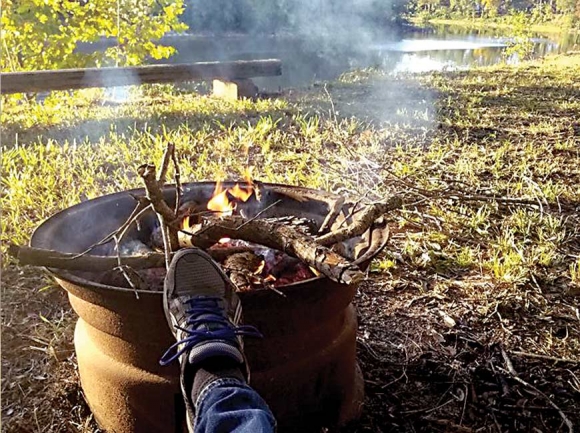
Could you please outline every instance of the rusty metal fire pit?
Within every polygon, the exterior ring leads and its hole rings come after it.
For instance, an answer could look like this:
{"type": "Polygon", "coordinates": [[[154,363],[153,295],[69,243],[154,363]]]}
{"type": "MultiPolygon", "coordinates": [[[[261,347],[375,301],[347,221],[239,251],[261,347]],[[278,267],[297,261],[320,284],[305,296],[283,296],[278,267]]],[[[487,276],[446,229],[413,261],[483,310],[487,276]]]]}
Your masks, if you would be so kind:
{"type": "MultiPolygon", "coordinates": [[[[251,385],[265,398],[277,418],[280,430],[303,431],[311,428],[340,425],[357,417],[361,411],[363,398],[363,380],[355,356],[357,319],[352,302],[356,288],[336,283],[324,277],[315,278],[279,287],[284,296],[267,289],[240,293],[246,322],[259,328],[266,338],[246,341],[246,352],[252,372],[251,385]]],[[[99,425],[107,431],[122,432],[165,432],[182,431],[185,413],[180,393],[177,366],[161,367],[157,361],[173,340],[162,309],[161,292],[140,291],[98,283],[88,273],[49,269],[59,284],[68,292],[71,305],[79,317],[74,339],[82,387],[89,405],[99,425]]],[[[38,227],[31,240],[31,246],[70,253],[79,253],[119,227],[133,210],[135,201],[129,193],[142,194],[144,190],[132,190],[104,196],[73,206],[53,216],[38,227]]],[[[317,190],[293,187],[291,196],[267,191],[271,184],[263,184],[262,209],[279,202],[260,216],[269,217],[291,215],[310,218],[320,225],[330,210],[326,201],[316,199],[317,190]],[[302,195],[310,196],[308,201],[297,199],[302,195]]],[[[375,226],[360,238],[366,241],[361,265],[363,269],[383,245],[372,239],[380,239],[384,227],[375,226]]],[[[213,182],[184,184],[184,198],[204,203],[210,199],[215,186],[213,182]]],[[[175,189],[168,186],[163,191],[168,204],[175,201],[175,189]]],[[[142,232],[135,231],[128,236],[142,237],[142,232]]],[[[105,254],[97,249],[93,254],[105,254]]]]}

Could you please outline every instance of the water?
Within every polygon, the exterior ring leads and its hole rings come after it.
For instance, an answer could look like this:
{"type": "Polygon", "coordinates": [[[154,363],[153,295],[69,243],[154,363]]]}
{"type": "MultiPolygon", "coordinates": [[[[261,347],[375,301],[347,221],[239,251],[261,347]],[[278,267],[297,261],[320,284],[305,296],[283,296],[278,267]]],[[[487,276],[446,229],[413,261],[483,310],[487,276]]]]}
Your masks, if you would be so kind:
{"type": "MultiPolygon", "coordinates": [[[[377,67],[395,73],[405,73],[465,69],[475,66],[493,65],[501,62],[518,63],[517,54],[506,58],[505,51],[512,41],[502,30],[478,30],[445,26],[429,29],[423,29],[407,32],[398,40],[387,39],[355,44],[347,48],[301,40],[289,35],[254,36],[236,35],[213,37],[192,35],[167,37],[162,41],[178,48],[178,54],[170,61],[178,63],[222,60],[280,58],[283,63],[283,77],[256,78],[258,87],[274,90],[281,88],[306,86],[318,81],[335,79],[343,73],[356,68],[377,67]]],[[[532,58],[554,53],[560,53],[580,48],[580,35],[533,35],[534,50],[532,58]]]]}
{"type": "MultiPolygon", "coordinates": [[[[372,48],[385,53],[400,53],[400,58],[392,69],[397,72],[414,72],[437,71],[449,69],[468,69],[474,66],[488,66],[504,62],[513,64],[519,61],[517,54],[506,55],[506,49],[514,42],[512,38],[501,33],[506,30],[479,30],[441,26],[433,29],[432,33],[415,32],[405,35],[404,39],[393,43],[377,44],[372,48]]],[[[531,57],[536,58],[551,54],[562,53],[580,48],[580,35],[569,34],[557,35],[547,35],[533,34],[531,40],[534,45],[531,57]]]]}
{"type": "MultiPolygon", "coordinates": [[[[257,85],[271,89],[306,86],[316,81],[333,80],[345,72],[357,68],[376,67],[397,73],[468,69],[474,66],[488,66],[503,62],[518,63],[517,55],[506,57],[506,49],[514,41],[509,36],[509,31],[496,29],[471,29],[463,27],[438,26],[432,28],[407,31],[398,39],[385,37],[381,40],[363,40],[353,34],[350,46],[337,45],[330,41],[320,41],[300,39],[292,35],[229,35],[215,36],[193,35],[172,35],[164,37],[161,42],[176,47],[179,53],[168,60],[162,60],[157,63],[185,63],[205,61],[248,60],[255,59],[280,58],[283,63],[283,77],[256,79],[257,85]]],[[[534,45],[532,57],[538,57],[580,49],[580,34],[559,34],[545,35],[535,34],[532,38],[534,45]]],[[[79,50],[85,52],[101,49],[114,45],[114,40],[106,40],[96,44],[79,44],[79,50]]]]}

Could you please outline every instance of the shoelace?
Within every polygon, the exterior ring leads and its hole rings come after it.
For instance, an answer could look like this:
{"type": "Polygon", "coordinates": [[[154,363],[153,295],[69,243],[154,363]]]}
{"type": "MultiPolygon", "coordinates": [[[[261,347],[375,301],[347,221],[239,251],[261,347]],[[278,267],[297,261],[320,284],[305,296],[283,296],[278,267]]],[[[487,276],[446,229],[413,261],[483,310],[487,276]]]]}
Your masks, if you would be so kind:
{"type": "Polygon", "coordinates": [[[190,307],[186,312],[189,316],[186,322],[186,327],[177,326],[176,328],[186,333],[187,337],[173,344],[164,354],[159,361],[162,366],[167,365],[177,359],[184,353],[203,341],[212,340],[223,340],[230,341],[237,346],[236,336],[263,338],[263,336],[256,328],[250,325],[233,326],[230,321],[223,316],[223,309],[218,305],[221,298],[215,297],[200,297],[190,299],[184,302],[190,307]],[[217,329],[209,330],[194,329],[202,325],[207,325],[213,323],[217,329]],[[180,344],[184,346],[179,349],[180,344]]]}

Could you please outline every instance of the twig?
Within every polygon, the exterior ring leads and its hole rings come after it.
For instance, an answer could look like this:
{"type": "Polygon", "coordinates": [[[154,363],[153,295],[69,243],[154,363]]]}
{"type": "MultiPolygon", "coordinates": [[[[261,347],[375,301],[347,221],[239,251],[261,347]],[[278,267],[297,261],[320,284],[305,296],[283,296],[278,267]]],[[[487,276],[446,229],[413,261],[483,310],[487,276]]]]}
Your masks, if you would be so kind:
{"type": "MultiPolygon", "coordinates": [[[[119,264],[120,265],[116,268],[121,272],[123,276],[135,293],[136,299],[139,299],[138,289],[139,291],[140,289],[147,290],[148,288],[146,284],[145,287],[141,287],[141,285],[137,285],[133,280],[133,277],[130,275],[136,276],[140,278],[138,274],[131,268],[125,265],[119,264]],[[130,271],[131,275],[129,273],[130,271]]],[[[144,282],[141,278],[140,281],[144,282]]]]}
{"type": "Polygon", "coordinates": [[[328,213],[321,225],[319,229],[319,233],[323,233],[328,229],[330,232],[331,227],[342,210],[346,199],[342,196],[339,196],[335,201],[330,204],[330,208],[328,213]]]}
{"type": "Polygon", "coordinates": [[[454,397],[446,402],[432,408],[414,409],[416,410],[403,411],[400,413],[406,415],[420,413],[426,413],[426,414],[434,412],[442,408],[455,401],[456,401],[454,397]]]}
{"type": "Polygon", "coordinates": [[[378,253],[382,251],[387,244],[390,238],[390,230],[384,218],[381,217],[374,221],[370,229],[371,238],[368,250],[354,260],[353,264],[360,265],[374,258],[378,253]]]}
{"type": "Polygon", "coordinates": [[[241,225],[237,228],[239,229],[243,227],[247,224],[256,219],[267,211],[275,206],[281,202],[283,200],[278,200],[276,201],[260,211],[255,215],[251,218],[246,221],[241,225]]]}
{"type": "Polygon", "coordinates": [[[157,214],[158,219],[160,224],[160,229],[162,237],[163,243],[166,269],[169,270],[170,265],[171,261],[171,254],[173,250],[171,243],[169,231],[168,225],[167,227],[164,217],[160,214],[157,214]]]}
{"type": "Polygon", "coordinates": [[[514,368],[512,363],[507,353],[503,347],[501,347],[501,353],[505,363],[507,371],[511,376],[515,380],[519,383],[532,390],[535,394],[544,398],[553,408],[557,410],[566,425],[567,425],[569,433],[573,433],[574,429],[573,424],[560,408],[544,393],[533,385],[527,382],[520,378],[518,374],[514,368]]]}
{"type": "MultiPolygon", "coordinates": [[[[79,256],[78,254],[64,253],[56,251],[16,245],[13,244],[8,246],[8,254],[18,260],[21,265],[44,266],[44,267],[69,270],[78,270],[92,272],[107,271],[118,267],[118,258],[115,256],[101,256],[87,255],[79,256]]],[[[147,254],[133,255],[130,256],[120,255],[124,266],[129,267],[135,270],[164,267],[165,261],[164,254],[152,252],[147,254]]],[[[208,254],[216,261],[221,262],[230,255],[249,251],[253,251],[253,247],[220,247],[207,250],[208,254]]]]}
{"type": "Polygon", "coordinates": [[[317,243],[324,246],[329,246],[360,235],[364,233],[373,222],[382,215],[391,210],[397,209],[401,207],[403,203],[401,198],[399,196],[395,196],[386,201],[367,206],[361,213],[355,223],[334,232],[321,236],[316,239],[317,243]]]}
{"type": "Polygon", "coordinates": [[[441,198],[446,198],[459,201],[487,201],[485,202],[494,201],[499,203],[510,204],[521,204],[531,206],[538,206],[537,202],[532,200],[510,197],[503,197],[491,195],[465,195],[449,194],[447,195],[442,195],[441,198]]]}
{"type": "Polygon", "coordinates": [[[162,159],[162,163],[160,167],[159,172],[157,176],[157,181],[160,189],[164,186],[169,164],[173,157],[175,147],[173,143],[168,143],[163,155],[162,159]]]}
{"type": "Polygon", "coordinates": [[[171,155],[174,166],[174,179],[175,183],[176,195],[175,214],[178,215],[178,211],[181,206],[181,203],[183,195],[183,189],[181,183],[181,177],[179,164],[174,149],[171,155]]]}
{"type": "Polygon", "coordinates": [[[455,423],[449,420],[445,419],[436,419],[432,417],[428,416],[422,418],[425,420],[431,422],[445,428],[445,432],[468,433],[472,433],[475,431],[472,429],[455,423]]]}
{"type": "MultiPolygon", "coordinates": [[[[121,231],[113,236],[115,242],[115,246],[118,268],[121,272],[125,279],[134,290],[136,298],[139,299],[138,290],[139,288],[146,289],[148,288],[146,282],[141,280],[143,284],[138,285],[134,283],[133,278],[136,274],[138,279],[140,278],[136,272],[130,268],[126,267],[122,262],[122,260],[120,248],[123,238],[127,232],[131,225],[132,224],[125,224],[121,231]],[[127,270],[130,269],[131,273],[127,270]]],[[[133,216],[132,220],[138,220],[140,216],[146,212],[152,205],[149,205],[133,216]]],[[[134,210],[133,214],[136,212],[134,210]]]]}
{"type": "Polygon", "coordinates": [[[514,355],[523,357],[534,358],[552,361],[556,362],[567,363],[580,364],[580,360],[577,360],[569,358],[561,358],[547,355],[530,353],[521,351],[510,351],[511,354],[514,355]]]}
{"type": "Polygon", "coordinates": [[[140,215],[142,215],[143,210],[147,209],[152,203],[145,197],[139,196],[132,196],[138,201],[137,205],[132,212],[125,222],[117,229],[106,236],[104,238],[88,247],[87,249],[82,252],[75,255],[72,258],[80,257],[88,253],[98,246],[104,245],[114,239],[114,238],[118,233],[126,231],[133,223],[137,221],[140,215]]]}
{"type": "Polygon", "coordinates": [[[349,212],[340,224],[338,228],[339,229],[343,227],[347,222],[347,221],[353,217],[355,213],[359,212],[365,208],[361,208],[357,209],[360,204],[362,203],[363,199],[365,199],[369,192],[367,191],[366,193],[355,202],[353,204],[349,212]]]}
{"type": "Polygon", "coordinates": [[[163,233],[164,227],[168,227],[169,235],[169,253],[179,247],[177,232],[173,227],[168,225],[175,221],[176,215],[172,209],[166,203],[161,189],[158,182],[155,177],[155,165],[151,164],[143,164],[136,169],[144,182],[147,196],[155,211],[160,216],[161,229],[163,233]]]}

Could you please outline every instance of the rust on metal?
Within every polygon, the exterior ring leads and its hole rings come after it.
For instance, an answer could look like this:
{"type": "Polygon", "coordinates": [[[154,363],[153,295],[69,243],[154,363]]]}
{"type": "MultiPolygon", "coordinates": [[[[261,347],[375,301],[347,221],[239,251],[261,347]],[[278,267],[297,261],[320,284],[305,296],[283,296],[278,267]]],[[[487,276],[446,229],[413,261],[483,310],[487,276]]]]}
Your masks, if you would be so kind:
{"type": "MultiPolygon", "coordinates": [[[[356,360],[356,314],[352,301],[357,287],[338,284],[322,277],[315,278],[279,287],[285,296],[270,290],[252,290],[240,293],[245,321],[257,327],[266,337],[260,340],[248,340],[245,345],[251,372],[251,384],[269,404],[277,419],[280,431],[301,431],[304,427],[341,425],[359,416],[364,395],[362,376],[356,360]]],[[[68,292],[71,305],[79,317],[75,332],[75,344],[82,387],[91,410],[102,429],[121,433],[180,431],[185,415],[178,384],[179,372],[177,366],[160,367],[157,360],[173,341],[162,308],[162,293],[140,290],[137,297],[133,290],[97,284],[82,272],[52,271],[60,285],[68,292]]],[[[31,242],[32,246],[77,254],[110,232],[132,211],[134,201],[127,191],[102,197],[76,205],[50,218],[37,229],[31,242]],[[82,215],[92,215],[90,225],[82,215]],[[94,218],[95,215],[108,215],[108,218],[94,218]]],[[[329,210],[327,201],[315,201],[316,191],[296,187],[293,192],[307,191],[310,198],[306,201],[295,200],[289,196],[274,193],[264,184],[263,207],[282,199],[282,203],[269,211],[269,216],[290,215],[311,218],[321,224],[329,210]]],[[[186,198],[203,202],[211,197],[215,184],[211,183],[184,184],[186,198]]],[[[384,244],[376,232],[385,228],[374,227],[363,252],[364,266],[384,244]]],[[[164,192],[170,202],[173,189],[169,186],[164,192]]]]}

